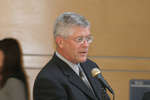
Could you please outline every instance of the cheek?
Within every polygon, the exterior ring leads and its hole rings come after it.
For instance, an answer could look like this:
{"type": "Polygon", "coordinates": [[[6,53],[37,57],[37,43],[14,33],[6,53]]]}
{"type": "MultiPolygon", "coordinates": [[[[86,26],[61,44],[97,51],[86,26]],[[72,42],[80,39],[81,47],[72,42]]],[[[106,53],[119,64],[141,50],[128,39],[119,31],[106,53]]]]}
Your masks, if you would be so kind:
{"type": "Polygon", "coordinates": [[[77,45],[71,42],[67,45],[67,49],[71,52],[75,52],[74,53],[78,52],[79,48],[77,45]]]}
{"type": "Polygon", "coordinates": [[[80,49],[79,47],[75,46],[73,48],[72,46],[72,51],[77,57],[79,55],[80,49]]]}

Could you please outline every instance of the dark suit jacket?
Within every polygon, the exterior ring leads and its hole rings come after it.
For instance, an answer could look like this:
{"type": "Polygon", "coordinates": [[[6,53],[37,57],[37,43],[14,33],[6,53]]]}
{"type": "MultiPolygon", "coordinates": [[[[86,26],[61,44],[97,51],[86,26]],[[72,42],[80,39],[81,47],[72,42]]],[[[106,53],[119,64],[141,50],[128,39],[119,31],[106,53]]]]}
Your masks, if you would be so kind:
{"type": "Polygon", "coordinates": [[[51,61],[48,62],[48,63],[41,71],[38,75],[35,81],[33,95],[34,100],[110,100],[109,97],[104,89],[97,79],[93,78],[91,74],[92,67],[93,68],[98,67],[95,63],[89,60],[83,63],[81,63],[81,66],[85,72],[86,75],[95,93],[95,97],[92,92],[79,77],[69,66],[55,55],[54,55],[51,61]],[[101,99],[104,97],[102,97],[103,93],[105,95],[104,98],[106,99],[101,99]]]}
{"type": "Polygon", "coordinates": [[[150,92],[146,92],[146,94],[145,92],[142,100],[150,100],[150,92]]]}

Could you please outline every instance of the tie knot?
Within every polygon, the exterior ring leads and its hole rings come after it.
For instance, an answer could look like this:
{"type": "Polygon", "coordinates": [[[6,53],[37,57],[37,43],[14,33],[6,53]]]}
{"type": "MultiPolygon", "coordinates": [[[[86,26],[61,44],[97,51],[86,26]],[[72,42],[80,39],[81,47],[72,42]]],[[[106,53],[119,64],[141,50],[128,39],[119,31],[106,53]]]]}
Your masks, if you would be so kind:
{"type": "Polygon", "coordinates": [[[79,76],[81,79],[85,76],[84,75],[83,73],[84,73],[81,67],[82,66],[78,66],[79,70],[79,76]]]}

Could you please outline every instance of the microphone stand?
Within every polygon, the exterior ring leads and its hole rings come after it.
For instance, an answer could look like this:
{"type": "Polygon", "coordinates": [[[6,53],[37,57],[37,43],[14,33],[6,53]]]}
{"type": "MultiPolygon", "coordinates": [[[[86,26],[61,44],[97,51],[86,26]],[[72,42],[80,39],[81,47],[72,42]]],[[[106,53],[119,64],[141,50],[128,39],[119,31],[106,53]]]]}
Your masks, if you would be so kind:
{"type": "Polygon", "coordinates": [[[104,87],[100,89],[102,89],[102,100],[105,100],[106,92],[105,88],[104,87]]]}
{"type": "MultiPolygon", "coordinates": [[[[107,100],[105,99],[107,94],[106,89],[106,87],[101,88],[102,90],[102,100],[107,100]]],[[[109,92],[112,94],[113,98],[113,100],[115,100],[115,93],[113,92],[114,93],[109,92]]]]}

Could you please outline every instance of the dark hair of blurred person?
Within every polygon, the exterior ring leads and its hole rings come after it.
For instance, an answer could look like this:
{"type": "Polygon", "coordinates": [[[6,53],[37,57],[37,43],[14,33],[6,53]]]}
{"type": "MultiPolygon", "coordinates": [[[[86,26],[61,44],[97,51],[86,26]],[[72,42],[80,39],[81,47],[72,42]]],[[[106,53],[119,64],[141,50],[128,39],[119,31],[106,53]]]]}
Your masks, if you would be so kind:
{"type": "MultiPolygon", "coordinates": [[[[16,39],[10,38],[6,38],[0,41],[0,49],[2,57],[1,57],[0,74],[1,77],[0,82],[0,93],[2,89],[8,84],[12,84],[13,83],[8,83],[9,79],[14,80],[21,83],[21,89],[24,91],[20,91],[18,90],[19,84],[15,82],[14,81],[14,86],[11,86],[15,88],[8,88],[10,89],[10,90],[7,90],[13,93],[11,94],[14,96],[14,93],[13,92],[17,92],[16,95],[17,97],[13,97],[10,97],[11,100],[19,100],[19,99],[24,100],[28,100],[29,98],[29,93],[27,81],[26,74],[23,67],[22,51],[19,43],[16,39]],[[20,97],[17,96],[22,95],[22,97],[25,97],[23,98],[19,98],[20,97]],[[18,98],[18,99],[12,99],[14,98],[18,98]],[[11,89],[13,89],[12,91],[11,89]],[[17,87],[14,87],[15,86],[17,87]]],[[[1,96],[0,94],[0,98],[1,100],[1,96]]]]}

